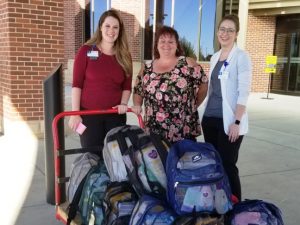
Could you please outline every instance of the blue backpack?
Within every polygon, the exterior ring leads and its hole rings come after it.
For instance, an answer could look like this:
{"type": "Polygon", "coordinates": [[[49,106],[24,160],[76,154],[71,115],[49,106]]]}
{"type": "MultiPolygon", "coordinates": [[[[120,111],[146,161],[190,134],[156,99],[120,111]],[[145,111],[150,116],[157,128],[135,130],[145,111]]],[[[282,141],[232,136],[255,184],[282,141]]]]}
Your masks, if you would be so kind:
{"type": "Polygon", "coordinates": [[[171,209],[167,207],[163,201],[148,195],[143,195],[139,200],[133,210],[130,220],[129,225],[157,225],[155,224],[164,225],[172,225],[176,218],[176,214],[171,209]]]}
{"type": "Polygon", "coordinates": [[[273,204],[262,200],[245,200],[234,205],[233,209],[229,214],[229,220],[228,224],[233,225],[238,225],[242,224],[249,225],[247,224],[268,225],[284,225],[281,212],[279,208],[273,204]]]}
{"type": "Polygon", "coordinates": [[[90,224],[97,225],[101,225],[103,222],[105,216],[104,211],[103,205],[103,201],[105,194],[106,189],[110,181],[109,178],[108,173],[105,166],[102,161],[97,165],[92,167],[85,179],[84,184],[81,195],[79,205],[79,210],[82,221],[82,225],[86,225],[90,224]]]}
{"type": "Polygon", "coordinates": [[[178,215],[184,215],[192,213],[213,213],[224,214],[232,208],[231,195],[231,191],[227,176],[224,170],[221,159],[218,153],[210,143],[201,143],[188,140],[183,140],[174,144],[171,148],[168,155],[166,164],[167,184],[167,195],[169,203],[178,215]]]}

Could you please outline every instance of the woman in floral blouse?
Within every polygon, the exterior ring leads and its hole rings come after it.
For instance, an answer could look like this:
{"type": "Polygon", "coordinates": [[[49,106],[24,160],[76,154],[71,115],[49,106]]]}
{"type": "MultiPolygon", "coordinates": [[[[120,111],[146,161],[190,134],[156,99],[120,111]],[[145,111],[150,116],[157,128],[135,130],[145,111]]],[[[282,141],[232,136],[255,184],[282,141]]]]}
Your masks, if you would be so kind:
{"type": "Polygon", "coordinates": [[[197,109],[204,99],[207,91],[207,78],[201,67],[194,59],[182,56],[182,50],[179,41],[179,37],[177,31],[170,27],[164,26],[156,33],[154,48],[154,60],[146,63],[137,77],[134,89],[133,101],[134,105],[132,108],[137,115],[142,111],[141,107],[144,102],[145,109],[145,119],[146,130],[163,136],[173,143],[182,139],[188,139],[195,140],[201,133],[200,123],[197,109]]]}

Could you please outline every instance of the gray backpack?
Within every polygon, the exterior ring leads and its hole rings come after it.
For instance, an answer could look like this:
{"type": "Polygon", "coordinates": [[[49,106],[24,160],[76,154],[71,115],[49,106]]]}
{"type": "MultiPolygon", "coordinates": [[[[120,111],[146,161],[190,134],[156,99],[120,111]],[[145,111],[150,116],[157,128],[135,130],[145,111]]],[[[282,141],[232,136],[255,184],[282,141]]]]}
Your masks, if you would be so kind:
{"type": "Polygon", "coordinates": [[[123,158],[124,152],[121,150],[126,151],[132,144],[129,137],[125,134],[129,132],[134,133],[137,135],[143,135],[144,131],[140,127],[136,126],[130,126],[127,125],[118,127],[112,129],[108,132],[104,141],[103,156],[104,162],[112,182],[118,181],[117,182],[127,181],[128,179],[126,167],[123,158]]]}
{"type": "Polygon", "coordinates": [[[91,168],[93,166],[97,165],[99,161],[99,156],[89,152],[82,154],[75,159],[71,166],[70,175],[70,179],[68,184],[67,193],[68,201],[71,203],[73,199],[75,193],[79,185],[82,180],[87,174],[91,168]]]}
{"type": "Polygon", "coordinates": [[[131,125],[125,125],[127,126],[118,127],[111,130],[107,133],[104,143],[103,154],[103,158],[111,181],[118,181],[116,182],[129,181],[132,185],[136,193],[140,196],[146,193],[162,198],[166,197],[165,196],[167,183],[167,179],[164,167],[169,148],[169,143],[160,136],[155,134],[147,134],[139,127],[131,125]]]}

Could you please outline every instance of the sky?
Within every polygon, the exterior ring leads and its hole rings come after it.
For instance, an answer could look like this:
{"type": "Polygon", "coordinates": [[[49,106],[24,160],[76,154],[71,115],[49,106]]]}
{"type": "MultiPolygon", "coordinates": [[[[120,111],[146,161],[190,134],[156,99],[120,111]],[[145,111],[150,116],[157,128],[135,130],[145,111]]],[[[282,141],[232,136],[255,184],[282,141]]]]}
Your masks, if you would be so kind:
{"type": "MultiPolygon", "coordinates": [[[[201,23],[201,36],[200,45],[204,56],[215,53],[213,47],[214,34],[215,18],[216,0],[175,0],[175,10],[174,27],[178,32],[181,37],[185,37],[189,41],[190,41],[194,48],[194,50],[197,50],[198,43],[197,42],[199,31],[199,18],[200,2],[202,2],[202,6],[201,8],[202,12],[201,23]]],[[[95,13],[94,20],[95,22],[94,27],[97,27],[97,23],[100,16],[106,9],[107,0],[94,0],[95,4],[95,13]]],[[[165,6],[164,4],[165,12],[166,16],[164,22],[165,25],[171,25],[171,10],[172,0],[165,0],[165,6]]],[[[150,9],[153,13],[153,0],[150,0],[150,9]]]]}

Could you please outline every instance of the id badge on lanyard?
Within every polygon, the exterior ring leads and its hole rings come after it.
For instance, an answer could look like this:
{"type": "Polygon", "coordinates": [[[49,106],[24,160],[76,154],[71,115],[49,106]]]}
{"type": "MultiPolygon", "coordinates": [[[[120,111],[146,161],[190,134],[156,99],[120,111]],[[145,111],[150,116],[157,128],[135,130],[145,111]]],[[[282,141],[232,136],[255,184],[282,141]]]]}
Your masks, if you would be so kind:
{"type": "Polygon", "coordinates": [[[222,79],[227,80],[229,75],[229,71],[226,70],[228,65],[230,64],[226,61],[224,61],[223,67],[222,67],[220,71],[219,72],[218,79],[222,79]],[[225,69],[222,70],[222,69],[223,68],[225,69]]]}

